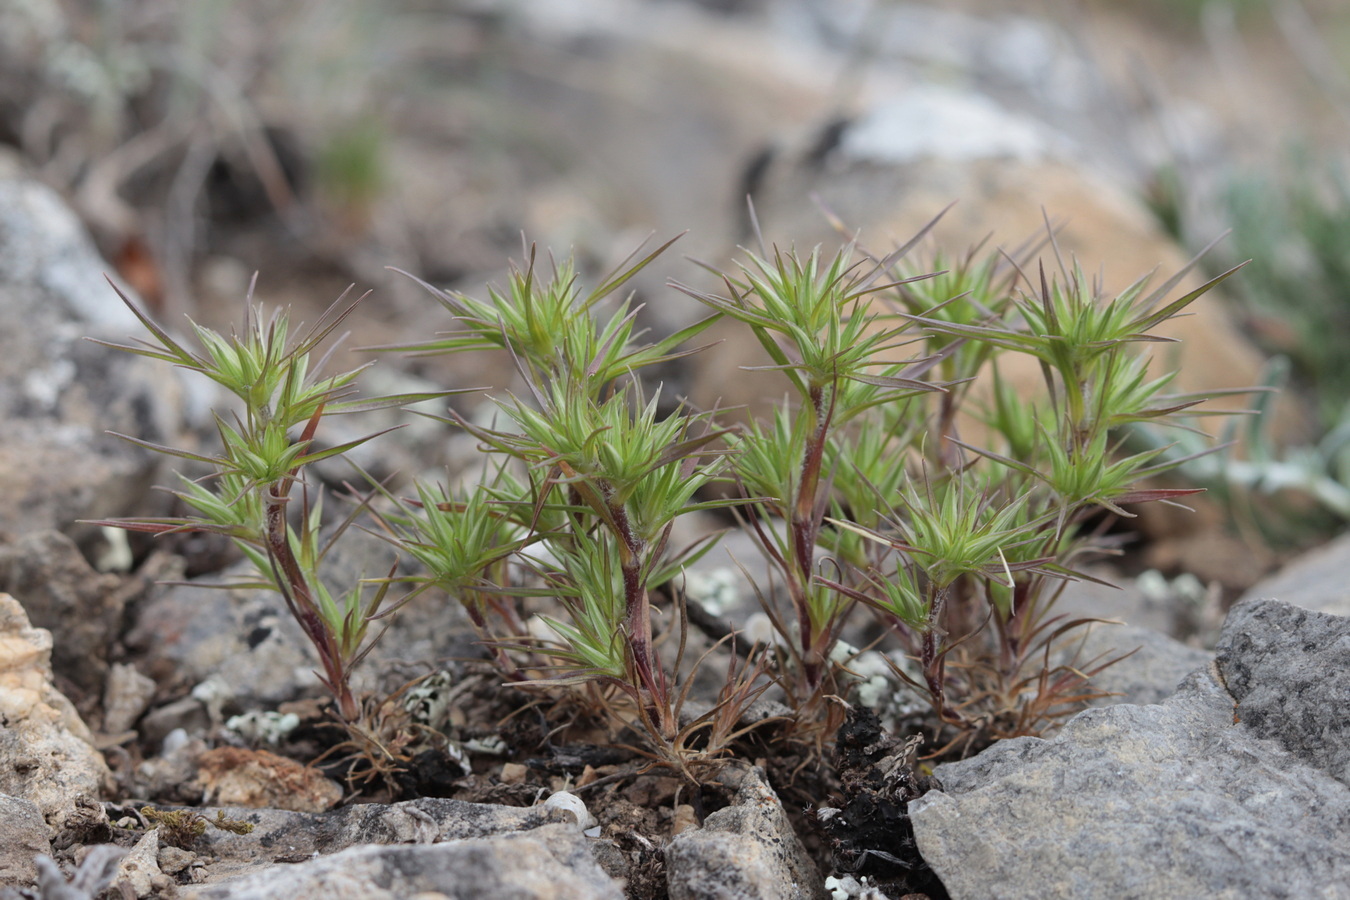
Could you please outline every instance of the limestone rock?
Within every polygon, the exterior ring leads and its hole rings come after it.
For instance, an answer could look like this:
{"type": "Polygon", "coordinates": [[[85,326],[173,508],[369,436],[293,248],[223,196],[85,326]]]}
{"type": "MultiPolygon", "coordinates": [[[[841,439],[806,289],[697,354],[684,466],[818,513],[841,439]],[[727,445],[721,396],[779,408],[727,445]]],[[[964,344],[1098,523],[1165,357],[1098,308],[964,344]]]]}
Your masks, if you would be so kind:
{"type": "MultiPolygon", "coordinates": [[[[209,828],[195,849],[216,859],[204,876],[211,882],[260,870],[279,860],[294,862],[335,853],[363,844],[426,844],[493,837],[516,832],[527,832],[549,824],[573,822],[569,814],[554,809],[509,807],[437,798],[423,798],[394,804],[366,804],[344,807],[324,813],[310,813],[232,808],[224,810],[226,817],[255,825],[253,831],[244,836],[209,828]],[[269,847],[268,854],[259,856],[258,847],[269,847]]],[[[218,809],[202,809],[202,815],[214,820],[218,809]]]]}
{"type": "Polygon", "coordinates": [[[707,816],[702,828],[686,830],[672,839],[665,852],[670,900],[715,900],[752,897],[756,900],[793,900],[825,896],[822,879],[799,841],[777,797],[758,769],[751,769],[741,775],[734,804],[707,816]]]}
{"type": "Polygon", "coordinates": [[[137,898],[147,898],[160,892],[172,884],[158,866],[158,856],[160,845],[158,829],[152,829],[143,836],[121,861],[112,884],[124,896],[133,896],[137,898]]]}
{"type": "Polygon", "coordinates": [[[37,877],[36,855],[51,853],[47,827],[37,806],[31,801],[0,793],[0,885],[25,885],[33,883],[37,877]]]}
{"type": "Polygon", "coordinates": [[[1350,718],[1343,714],[1350,699],[1350,618],[1309,611],[1277,600],[1255,600],[1239,604],[1231,610],[1216,650],[1216,665],[1237,707],[1235,715],[1255,734],[1277,741],[1303,763],[1329,773],[1350,787],[1350,718]]]}
{"type": "MultiPolygon", "coordinates": [[[[1264,606],[1238,611],[1225,628],[1220,673],[1240,683],[1232,696],[1208,672],[1193,673],[1175,695],[1160,705],[1119,705],[1081,712],[1052,739],[1021,738],[998,744],[973,759],[939,767],[936,774],[946,788],[911,803],[910,811],[921,853],[955,898],[1139,898],[1163,896],[1250,897],[1350,897],[1345,877],[1350,861],[1342,836],[1350,826],[1350,788],[1321,766],[1337,767],[1344,745],[1333,722],[1341,705],[1307,691],[1307,701],[1297,701],[1303,674],[1313,665],[1328,673],[1331,660],[1317,657],[1317,641],[1329,640],[1337,625],[1291,614],[1288,607],[1264,606]],[[1243,718],[1243,703],[1248,703],[1257,725],[1243,718]],[[1320,717],[1312,710],[1321,697],[1320,717]]],[[[1337,652],[1340,670],[1345,668],[1345,647],[1337,652]]]]}
{"type": "Polygon", "coordinates": [[[208,887],[185,889],[180,896],[197,900],[261,900],[284,896],[296,900],[396,900],[425,893],[454,900],[472,900],[483,897],[510,897],[525,900],[621,900],[624,892],[595,863],[576,825],[546,825],[528,832],[409,846],[362,846],[296,865],[277,868],[208,887]]]}
{"type": "Polygon", "coordinates": [[[156,685],[154,681],[141,674],[132,666],[115,662],[109,669],[107,681],[104,692],[104,732],[110,735],[121,735],[133,729],[141,715],[148,708],[156,693],[156,685]]]}
{"type": "Polygon", "coordinates": [[[0,792],[33,802],[50,825],[59,826],[81,797],[98,797],[112,779],[102,756],[93,745],[93,737],[68,700],[52,685],[50,661],[52,642],[50,632],[32,627],[19,603],[7,594],[0,594],[0,723],[0,792]]]}

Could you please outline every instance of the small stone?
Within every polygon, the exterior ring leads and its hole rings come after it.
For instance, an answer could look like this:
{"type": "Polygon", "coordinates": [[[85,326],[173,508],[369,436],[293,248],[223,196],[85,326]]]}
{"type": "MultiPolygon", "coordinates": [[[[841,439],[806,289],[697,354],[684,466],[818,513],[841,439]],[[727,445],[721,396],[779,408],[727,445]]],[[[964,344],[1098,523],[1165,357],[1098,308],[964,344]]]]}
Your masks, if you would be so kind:
{"type": "Polygon", "coordinates": [[[149,706],[156,692],[156,682],[140,673],[132,666],[116,662],[110,667],[104,693],[104,720],[103,731],[110,735],[119,735],[134,728],[137,721],[149,706]]]}
{"type": "Polygon", "coordinates": [[[157,860],[160,870],[168,875],[176,876],[193,866],[198,866],[202,864],[199,856],[194,852],[170,845],[159,847],[157,860]]]}
{"type": "Polygon", "coordinates": [[[273,808],[304,812],[320,812],[332,808],[343,798],[343,788],[316,769],[266,751],[229,747],[222,747],[202,753],[198,760],[199,769],[198,778],[208,803],[256,808],[273,808]]]}
{"type": "Polygon", "coordinates": [[[524,765],[519,763],[509,762],[503,764],[499,776],[499,780],[502,784],[513,785],[524,783],[528,774],[528,768],[524,765]]]}
{"type": "Polygon", "coordinates": [[[740,900],[791,900],[824,897],[823,882],[792,827],[778,799],[758,768],[741,772],[728,771],[723,777],[738,788],[732,805],[708,815],[702,828],[686,831],[673,838],[665,849],[670,900],[740,900]]]}
{"type": "Polygon", "coordinates": [[[123,896],[131,895],[137,898],[145,898],[151,896],[159,886],[165,883],[164,876],[158,865],[159,845],[159,829],[152,829],[145,834],[122,860],[113,881],[114,888],[120,890],[123,896]]]}
{"type": "Polygon", "coordinates": [[[675,837],[685,832],[699,827],[698,818],[693,806],[688,804],[680,804],[675,807],[671,827],[670,836],[675,837]]]}

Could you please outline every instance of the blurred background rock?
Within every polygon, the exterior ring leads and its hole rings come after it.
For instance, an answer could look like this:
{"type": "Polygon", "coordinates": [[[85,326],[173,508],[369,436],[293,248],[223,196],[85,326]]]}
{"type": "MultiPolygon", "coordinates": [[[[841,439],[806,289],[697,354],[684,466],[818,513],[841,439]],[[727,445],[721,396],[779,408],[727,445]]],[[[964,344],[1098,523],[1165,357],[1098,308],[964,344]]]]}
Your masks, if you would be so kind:
{"type": "MultiPolygon", "coordinates": [[[[1086,0],[915,2],[872,0],[340,0],[279,5],[261,0],[8,0],[0,5],[0,140],[73,206],[120,277],[168,322],[185,313],[216,328],[237,320],[251,273],[260,272],[259,299],[295,305],[308,320],[352,282],[375,291],[352,324],[363,345],[421,339],[452,324],[419,287],[385,267],[403,268],[438,285],[476,292],[522,255],[522,235],[599,273],[647,237],[690,233],[635,283],[648,325],[667,332],[701,313],[665,281],[709,279],[680,256],[728,265],[737,243],[754,243],[745,197],[752,195],[766,239],[803,245],[841,239],[826,210],[868,246],[885,251],[955,200],[936,235],[954,253],[984,238],[1011,249],[1056,222],[1062,248],[1116,290],[1157,265],[1165,275],[1229,227],[1235,233],[1206,259],[1209,275],[1251,256],[1257,262],[1180,324],[1184,387],[1209,389],[1278,381],[1297,387],[1227,461],[1193,473],[1247,496],[1276,492],[1285,506],[1279,540],[1298,544],[1310,519],[1322,535],[1350,516],[1350,455],[1343,452],[1349,372],[1338,349],[1350,331],[1350,189],[1343,171],[1350,121],[1350,9],[1335,0],[1086,0]],[[1282,370],[1265,367],[1272,352],[1288,361],[1282,370]]],[[[671,396],[751,405],[780,390],[767,373],[741,375],[736,367],[756,359],[742,336],[663,373],[671,396]]],[[[511,384],[507,362],[444,358],[398,363],[403,374],[453,386],[511,384]]],[[[1244,526],[1269,543],[1267,506],[1244,526]]]]}

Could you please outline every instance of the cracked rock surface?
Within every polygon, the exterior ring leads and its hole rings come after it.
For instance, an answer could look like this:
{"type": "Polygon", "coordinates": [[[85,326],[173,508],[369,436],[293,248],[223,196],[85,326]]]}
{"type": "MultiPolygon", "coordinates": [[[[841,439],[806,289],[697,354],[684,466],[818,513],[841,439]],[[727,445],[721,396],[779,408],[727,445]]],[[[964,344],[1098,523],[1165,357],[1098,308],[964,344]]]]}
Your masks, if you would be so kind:
{"type": "Polygon", "coordinates": [[[392,900],[424,894],[456,900],[505,896],[522,900],[622,900],[621,886],[602,871],[593,858],[580,829],[574,824],[547,824],[531,831],[452,840],[440,843],[386,846],[356,846],[332,855],[291,866],[273,868],[214,886],[185,890],[180,896],[197,900],[270,900],[281,895],[293,900],[337,900],[341,898],[392,900]]]}
{"type": "Polygon", "coordinates": [[[1350,720],[1344,713],[1350,706],[1350,618],[1310,611],[1274,599],[1243,602],[1231,611],[1216,653],[1216,664],[1237,707],[1236,714],[1245,727],[1261,737],[1275,740],[1301,761],[1350,785],[1350,720]]]}
{"type": "Polygon", "coordinates": [[[1350,829],[1350,788],[1343,782],[1345,746],[1336,711],[1345,707],[1346,664],[1350,664],[1350,620],[1307,612],[1274,600],[1243,604],[1231,614],[1222,634],[1217,667],[1192,673],[1173,697],[1158,705],[1121,705],[1082,712],[1052,739],[1022,738],[1000,743],[973,759],[937,768],[946,792],[931,792],[910,805],[920,851],[955,898],[1133,898],[1194,896],[1244,898],[1350,897],[1350,850],[1343,838],[1350,829]]]}

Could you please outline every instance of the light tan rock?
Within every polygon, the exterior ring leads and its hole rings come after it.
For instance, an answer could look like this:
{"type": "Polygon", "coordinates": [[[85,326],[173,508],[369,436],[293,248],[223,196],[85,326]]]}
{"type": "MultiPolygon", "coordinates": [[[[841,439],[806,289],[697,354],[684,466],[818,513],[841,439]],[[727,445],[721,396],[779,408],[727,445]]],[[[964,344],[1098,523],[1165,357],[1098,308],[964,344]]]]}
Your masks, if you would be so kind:
{"type": "Polygon", "coordinates": [[[0,724],[0,792],[34,802],[49,825],[58,827],[80,797],[97,797],[111,789],[111,775],[88,729],[68,699],[53,686],[51,664],[52,637],[49,631],[32,627],[22,606],[9,594],[0,594],[0,724]]]}
{"type": "Polygon", "coordinates": [[[171,883],[159,867],[157,859],[160,847],[159,829],[152,829],[143,836],[122,860],[114,878],[113,887],[123,895],[144,898],[155,895],[171,883]]]}

